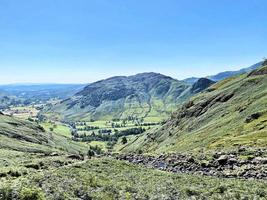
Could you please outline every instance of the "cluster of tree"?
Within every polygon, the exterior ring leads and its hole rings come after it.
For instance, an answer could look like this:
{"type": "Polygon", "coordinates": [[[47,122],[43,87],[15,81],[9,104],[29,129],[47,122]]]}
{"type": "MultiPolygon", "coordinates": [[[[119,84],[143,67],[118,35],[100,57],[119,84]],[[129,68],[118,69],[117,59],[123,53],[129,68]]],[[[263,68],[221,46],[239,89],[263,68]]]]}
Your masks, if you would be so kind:
{"type": "Polygon", "coordinates": [[[34,122],[38,122],[38,120],[36,120],[30,117],[28,117],[28,121],[34,122]]]}
{"type": "Polygon", "coordinates": [[[43,122],[47,120],[47,117],[44,115],[40,113],[38,113],[37,116],[37,118],[39,122],[43,122]]]}
{"type": "Polygon", "coordinates": [[[90,144],[89,149],[87,155],[89,157],[93,157],[93,156],[102,154],[103,152],[102,148],[97,145],[95,146],[91,146],[90,144]]]}
{"type": "Polygon", "coordinates": [[[112,122],[111,125],[112,128],[117,128],[126,127],[126,124],[122,124],[124,123],[120,124],[112,122]]]}
{"type": "Polygon", "coordinates": [[[160,123],[152,122],[146,122],[148,123],[136,124],[134,125],[136,126],[154,126],[159,124],[160,123]]]}
{"type": "Polygon", "coordinates": [[[86,122],[76,122],[76,125],[79,126],[86,126],[86,122]]]}
{"type": "Polygon", "coordinates": [[[120,137],[124,137],[131,135],[137,135],[142,133],[146,130],[144,128],[141,127],[137,128],[131,128],[126,130],[118,131],[113,134],[111,134],[111,132],[107,134],[100,133],[96,134],[94,132],[90,135],[84,134],[78,134],[77,132],[73,131],[72,134],[73,140],[78,141],[86,142],[97,141],[98,141],[117,142],[120,137]]]}
{"type": "Polygon", "coordinates": [[[108,134],[112,133],[112,130],[110,129],[99,129],[98,132],[100,134],[108,134]]]}
{"type": "Polygon", "coordinates": [[[115,135],[118,137],[126,136],[131,135],[137,135],[142,133],[147,129],[140,127],[136,128],[132,128],[120,131],[114,134],[115,135]]]}
{"type": "Polygon", "coordinates": [[[86,127],[78,128],[77,127],[77,131],[88,131],[100,129],[99,128],[98,126],[84,126],[86,127]]]}

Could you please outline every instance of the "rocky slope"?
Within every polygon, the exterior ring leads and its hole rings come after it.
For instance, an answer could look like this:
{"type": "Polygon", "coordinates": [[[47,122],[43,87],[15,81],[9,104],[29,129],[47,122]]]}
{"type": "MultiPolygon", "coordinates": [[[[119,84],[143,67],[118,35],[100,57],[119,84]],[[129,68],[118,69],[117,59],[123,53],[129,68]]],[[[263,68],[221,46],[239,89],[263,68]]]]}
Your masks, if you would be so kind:
{"type": "Polygon", "coordinates": [[[232,153],[218,152],[210,156],[203,154],[194,155],[188,154],[162,154],[158,156],[147,155],[137,154],[120,155],[112,156],[116,159],[121,160],[125,160],[135,164],[141,164],[145,166],[150,168],[154,168],[166,171],[177,173],[182,173],[202,175],[222,177],[231,178],[246,178],[263,179],[267,180],[267,163],[266,150],[258,149],[246,149],[242,147],[235,151],[230,152],[232,153]],[[250,151],[250,156],[246,158],[248,150],[250,151]]]}
{"type": "Polygon", "coordinates": [[[134,151],[141,150],[145,152],[178,152],[195,151],[193,152],[211,151],[225,149],[234,149],[240,146],[244,146],[256,148],[261,147],[266,148],[267,144],[266,133],[267,135],[267,65],[253,71],[253,72],[226,79],[211,86],[207,91],[192,98],[174,113],[164,126],[156,130],[152,130],[144,134],[135,140],[132,144],[128,144],[124,149],[126,151],[134,151]]]}
{"type": "Polygon", "coordinates": [[[76,120],[87,120],[92,119],[97,120],[101,119],[124,118],[131,116],[156,120],[160,121],[162,119],[168,116],[178,104],[184,101],[197,92],[199,92],[205,89],[206,85],[202,86],[196,86],[197,90],[191,91],[191,85],[174,79],[170,77],[155,73],[143,73],[128,77],[122,76],[114,77],[96,82],[88,85],[81,91],[71,98],[67,99],[56,105],[46,110],[46,115],[50,114],[59,118],[59,119],[76,120]]]}

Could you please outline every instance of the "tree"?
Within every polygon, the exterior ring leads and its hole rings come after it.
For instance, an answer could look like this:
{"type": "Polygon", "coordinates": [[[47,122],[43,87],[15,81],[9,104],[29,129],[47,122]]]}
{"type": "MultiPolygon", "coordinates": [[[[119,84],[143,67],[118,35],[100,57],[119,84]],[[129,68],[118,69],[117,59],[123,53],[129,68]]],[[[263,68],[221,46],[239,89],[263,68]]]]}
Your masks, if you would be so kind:
{"type": "Polygon", "coordinates": [[[128,142],[126,137],[124,136],[122,139],[122,144],[126,144],[128,142]]]}
{"type": "Polygon", "coordinates": [[[88,158],[89,157],[91,157],[95,156],[95,152],[93,150],[89,149],[87,153],[88,158]]]}

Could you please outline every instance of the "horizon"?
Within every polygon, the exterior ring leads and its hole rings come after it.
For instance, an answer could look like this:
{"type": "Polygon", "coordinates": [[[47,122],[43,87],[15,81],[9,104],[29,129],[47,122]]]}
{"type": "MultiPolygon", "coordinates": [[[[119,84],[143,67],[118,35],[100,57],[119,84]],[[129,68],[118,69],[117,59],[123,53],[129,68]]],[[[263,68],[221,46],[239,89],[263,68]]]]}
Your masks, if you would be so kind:
{"type": "Polygon", "coordinates": [[[117,75],[106,77],[96,80],[92,82],[65,82],[67,83],[61,82],[23,82],[5,83],[1,83],[1,80],[0,82],[0,86],[25,86],[44,85],[85,85],[95,83],[95,82],[107,79],[114,77],[118,77],[122,76],[127,77],[145,73],[157,73],[170,77],[179,81],[183,81],[187,79],[194,78],[208,78],[208,76],[211,76],[219,74],[219,73],[237,71],[246,68],[247,68],[259,62],[258,62],[246,67],[238,68],[234,70],[221,71],[214,74],[208,74],[204,76],[197,77],[197,76],[186,77],[183,79],[178,79],[170,75],[165,74],[158,72],[151,71],[143,72],[138,72],[134,74],[124,75],[117,75]]]}
{"type": "Polygon", "coordinates": [[[233,71],[250,66],[260,61],[267,55],[267,51],[264,46],[267,41],[266,35],[267,29],[265,25],[267,17],[264,13],[267,2],[263,0],[253,1],[244,0],[216,2],[209,0],[198,2],[181,0],[155,1],[149,0],[145,2],[141,1],[119,0],[114,3],[107,0],[94,0],[86,1],[82,0],[65,2],[49,0],[45,1],[32,1],[22,2],[18,0],[11,1],[3,0],[0,4],[1,13],[0,17],[0,67],[2,71],[0,77],[0,84],[23,84],[34,83],[49,84],[53,83],[62,84],[86,84],[115,76],[127,76],[145,72],[154,72],[163,74],[179,80],[192,77],[204,77],[226,71],[233,71]]]}

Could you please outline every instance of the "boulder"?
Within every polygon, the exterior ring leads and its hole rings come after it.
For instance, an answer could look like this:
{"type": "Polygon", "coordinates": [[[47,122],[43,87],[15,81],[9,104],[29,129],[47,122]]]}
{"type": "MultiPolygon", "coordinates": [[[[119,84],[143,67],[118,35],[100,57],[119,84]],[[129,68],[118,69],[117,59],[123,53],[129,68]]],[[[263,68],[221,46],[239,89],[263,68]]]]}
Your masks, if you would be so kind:
{"type": "Polygon", "coordinates": [[[226,155],[221,155],[217,160],[217,162],[221,165],[226,165],[228,161],[228,156],[226,155]]]}
{"type": "Polygon", "coordinates": [[[84,160],[84,157],[80,155],[72,154],[73,155],[68,155],[67,158],[72,159],[80,160],[84,160]]]}
{"type": "Polygon", "coordinates": [[[255,113],[251,115],[246,118],[245,122],[248,123],[252,122],[252,121],[257,119],[262,115],[259,113],[255,113]]]}
{"type": "Polygon", "coordinates": [[[256,157],[256,159],[255,157],[253,161],[257,164],[267,164],[267,158],[261,157],[256,157]]]}

